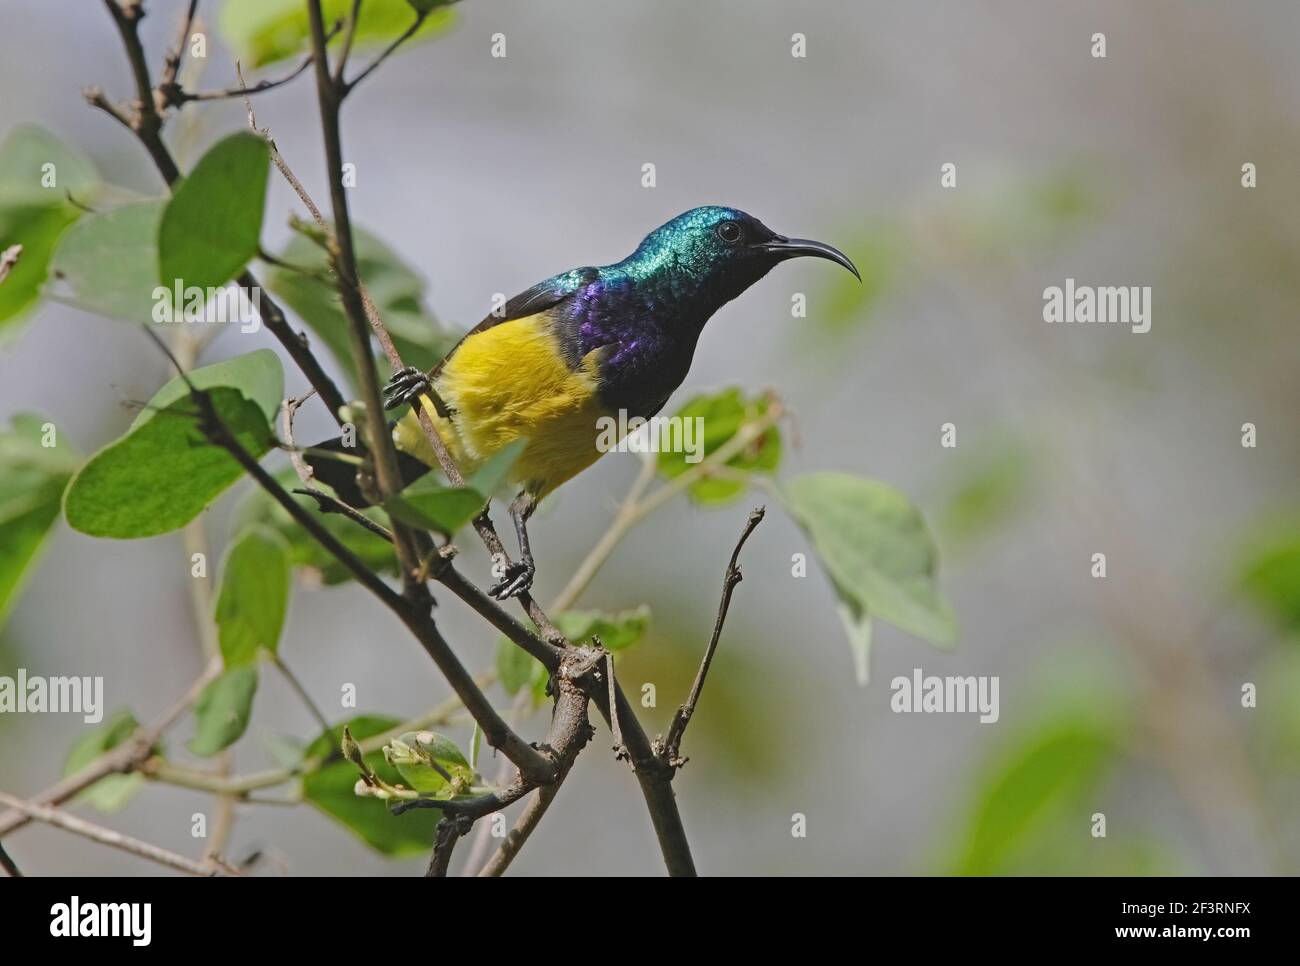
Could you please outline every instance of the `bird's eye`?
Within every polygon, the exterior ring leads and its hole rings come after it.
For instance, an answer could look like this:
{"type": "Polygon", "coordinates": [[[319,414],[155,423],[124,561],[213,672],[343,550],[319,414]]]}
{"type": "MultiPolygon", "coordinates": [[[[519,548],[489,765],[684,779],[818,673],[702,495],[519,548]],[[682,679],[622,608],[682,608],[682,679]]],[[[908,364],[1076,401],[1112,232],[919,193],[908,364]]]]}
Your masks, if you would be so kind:
{"type": "Polygon", "coordinates": [[[723,221],[717,225],[716,230],[718,237],[726,243],[733,244],[741,239],[742,234],[742,230],[739,224],[733,221],[723,221]]]}

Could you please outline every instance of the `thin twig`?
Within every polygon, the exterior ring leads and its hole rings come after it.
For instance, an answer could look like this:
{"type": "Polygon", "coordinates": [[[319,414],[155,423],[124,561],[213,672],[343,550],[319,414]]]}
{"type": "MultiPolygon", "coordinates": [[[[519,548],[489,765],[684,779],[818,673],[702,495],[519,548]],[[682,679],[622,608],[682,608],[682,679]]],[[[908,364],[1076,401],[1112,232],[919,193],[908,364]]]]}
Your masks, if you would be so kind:
{"type": "Polygon", "coordinates": [[[2,842],[0,844],[0,865],[10,877],[18,878],[23,876],[22,872],[5,848],[2,842]]]}
{"type": "Polygon", "coordinates": [[[352,49],[357,30],[362,0],[354,0],[347,22],[346,30],[340,49],[334,76],[335,85],[342,87],[344,74],[352,49]]]}
{"type": "MultiPolygon", "coordinates": [[[[109,775],[129,772],[150,757],[161,736],[190,708],[205,686],[221,673],[220,661],[213,661],[189,687],[183,697],[173,704],[153,726],[140,728],[130,737],[120,744],[102,754],[73,775],[68,776],[34,797],[33,802],[44,805],[59,805],[69,800],[99,780],[109,775]]],[[[28,823],[32,819],[25,813],[11,811],[0,814],[0,838],[28,823]]]]}
{"type": "MultiPolygon", "coordinates": [[[[104,1],[119,31],[135,77],[140,105],[135,116],[113,104],[99,88],[91,87],[83,91],[90,104],[106,112],[132,131],[150,156],[165,183],[172,188],[180,178],[180,170],[161,138],[162,119],[154,105],[145,55],[138,34],[138,22],[142,12],[138,4],[132,4],[129,15],[113,0],[104,1]]],[[[236,283],[248,293],[256,293],[258,312],[266,329],[278,339],[318,393],[334,419],[341,422],[339,411],[346,404],[342,394],[311,351],[306,336],[290,327],[284,312],[264,290],[251,272],[245,270],[236,277],[236,283]]]]}
{"type": "Polygon", "coordinates": [[[632,528],[697,482],[715,473],[751,445],[784,416],[785,410],[779,399],[768,394],[764,412],[752,421],[742,425],[733,437],[703,459],[646,496],[644,495],[654,477],[655,465],[652,460],[644,464],[640,475],[617,511],[609,527],[580,564],[553,605],[551,610],[563,610],[572,607],[617,546],[632,528]]]}
{"type": "Polygon", "coordinates": [[[427,16],[427,11],[417,11],[416,18],[413,23],[354,78],[350,81],[342,81],[342,63],[340,63],[338,74],[341,90],[344,96],[350,93],[367,77],[374,71],[392,54],[418,31],[427,16]]]}
{"type": "Polygon", "coordinates": [[[339,513],[347,517],[375,535],[391,543],[393,539],[392,531],[340,499],[315,487],[301,487],[292,489],[293,493],[308,496],[316,500],[320,513],[339,513]]]}
{"type": "Polygon", "coordinates": [[[765,516],[765,507],[759,507],[751,512],[729,561],[724,577],[722,594],[711,638],[698,670],[686,702],[678,708],[671,722],[667,735],[662,744],[661,756],[672,768],[677,768],[686,762],[680,756],[680,744],[686,728],[697,706],[707,674],[716,651],[735,587],[742,581],[743,576],[738,563],[738,557],[747,539],[765,516]]]}
{"type": "Polygon", "coordinates": [[[238,875],[236,871],[216,861],[198,862],[176,853],[95,824],[57,809],[25,800],[0,791],[0,803],[18,811],[33,819],[180,871],[199,876],[238,875]]]}
{"type": "Polygon", "coordinates": [[[285,678],[320,727],[323,732],[328,732],[331,726],[328,720],[310,696],[303,684],[292,672],[277,652],[270,652],[271,661],[285,678]]]}
{"type": "Polygon", "coordinates": [[[480,877],[497,877],[502,876],[540,822],[558,792],[557,786],[548,786],[537,790],[524,809],[516,823],[510,830],[498,848],[477,874],[480,877]]]}
{"type": "Polygon", "coordinates": [[[195,19],[198,4],[198,0],[190,0],[187,12],[181,23],[178,35],[171,51],[167,54],[162,71],[159,76],[159,89],[164,91],[176,82],[182,60],[188,46],[190,31],[195,19]]]}

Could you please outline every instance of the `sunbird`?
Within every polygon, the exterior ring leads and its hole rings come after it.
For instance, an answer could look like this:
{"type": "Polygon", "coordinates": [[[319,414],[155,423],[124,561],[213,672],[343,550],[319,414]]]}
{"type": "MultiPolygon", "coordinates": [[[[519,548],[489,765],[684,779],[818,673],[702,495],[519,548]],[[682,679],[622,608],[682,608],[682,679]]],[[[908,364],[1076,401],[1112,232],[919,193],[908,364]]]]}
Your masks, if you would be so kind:
{"type": "MultiPolygon", "coordinates": [[[[438,464],[413,405],[422,404],[453,459],[466,475],[516,440],[526,440],[508,476],[520,488],[509,509],[519,543],[520,561],[507,562],[502,578],[488,592],[502,600],[529,589],[536,571],[526,523],[540,500],[597,460],[599,426],[623,411],[622,427],[633,417],[648,419],[658,413],[687,376],[701,331],[713,314],[768,273],[778,263],[801,255],[829,259],[861,278],[851,259],[827,243],[778,235],[748,213],[729,207],[705,206],[686,211],[648,234],[631,255],[611,265],[577,268],[551,277],[520,293],[472,329],[428,373],[409,367],[396,373],[385,388],[386,408],[413,407],[391,426],[404,482],[409,482],[438,464]]],[[[355,507],[369,504],[357,485],[354,466],[322,456],[310,460],[317,477],[332,486],[341,499],[355,507]]],[[[336,439],[315,448],[341,449],[336,439]]]]}

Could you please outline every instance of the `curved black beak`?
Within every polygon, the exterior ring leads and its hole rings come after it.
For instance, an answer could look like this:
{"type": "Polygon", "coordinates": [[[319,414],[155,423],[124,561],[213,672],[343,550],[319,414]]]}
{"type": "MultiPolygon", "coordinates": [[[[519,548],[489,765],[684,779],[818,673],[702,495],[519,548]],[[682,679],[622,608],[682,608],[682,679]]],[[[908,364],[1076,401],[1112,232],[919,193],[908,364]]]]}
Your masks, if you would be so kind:
{"type": "Polygon", "coordinates": [[[778,235],[770,240],[755,246],[761,250],[771,253],[781,260],[805,256],[818,257],[832,261],[851,272],[861,283],[861,275],[849,257],[833,246],[809,239],[789,238],[778,235]]]}

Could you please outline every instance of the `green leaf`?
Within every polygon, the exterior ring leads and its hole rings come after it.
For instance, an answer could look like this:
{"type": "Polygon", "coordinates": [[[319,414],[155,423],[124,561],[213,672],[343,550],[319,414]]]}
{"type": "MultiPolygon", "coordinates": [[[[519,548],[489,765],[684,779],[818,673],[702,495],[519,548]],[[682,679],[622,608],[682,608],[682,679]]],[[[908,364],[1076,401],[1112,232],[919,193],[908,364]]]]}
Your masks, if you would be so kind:
{"type": "Polygon", "coordinates": [[[514,465],[528,444],[527,439],[520,439],[507,444],[480,465],[478,469],[466,480],[467,485],[477,492],[489,497],[494,496],[505,484],[514,465]]]}
{"type": "MultiPolygon", "coordinates": [[[[258,488],[249,492],[240,502],[232,516],[232,536],[251,524],[262,524],[278,533],[287,544],[291,565],[310,579],[329,585],[335,585],[352,579],[352,575],[326,550],[297,523],[281,505],[258,488]]],[[[294,493],[294,499],[316,517],[318,523],[373,569],[389,573],[398,573],[397,561],[391,544],[339,514],[320,514],[314,498],[294,493]]],[[[293,469],[288,469],[274,475],[287,490],[301,485],[293,469]]],[[[382,512],[374,507],[361,512],[383,525],[382,512]]],[[[317,481],[315,485],[328,492],[328,487],[317,481]]]]}
{"type": "Polygon", "coordinates": [[[176,189],[163,214],[158,233],[158,276],[166,289],[176,285],[206,289],[220,287],[238,273],[258,252],[269,171],[269,147],[264,139],[247,131],[227,137],[209,149],[176,189]]]}
{"type": "Polygon", "coordinates": [[[44,429],[54,424],[27,412],[13,416],[11,429],[0,434],[0,623],[2,627],[59,514],[61,494],[78,463],[78,458],[54,430],[53,440],[58,445],[47,447],[42,443],[51,439],[44,429]]]}
{"type": "Polygon", "coordinates": [[[221,582],[216,604],[215,618],[219,631],[220,649],[226,669],[255,662],[262,649],[275,654],[286,614],[291,584],[290,559],[287,543],[276,532],[266,527],[254,525],[242,531],[228,551],[221,569],[221,582]]]}
{"type": "Polygon", "coordinates": [[[0,205],[0,251],[14,244],[22,244],[21,256],[0,288],[0,347],[19,330],[12,324],[5,324],[19,318],[35,305],[47,276],[50,257],[61,234],[77,217],[76,211],[69,206],[29,205],[0,205]]]}
{"type": "Polygon", "coordinates": [[[428,797],[449,797],[467,792],[474,780],[473,770],[458,746],[450,739],[433,731],[410,731],[389,742],[383,750],[384,758],[399,771],[406,785],[428,797]]]}
{"type": "MultiPolygon", "coordinates": [[[[249,67],[256,68],[309,52],[310,28],[305,5],[299,0],[227,0],[221,11],[219,25],[240,60],[249,67]]],[[[362,6],[354,43],[359,48],[380,46],[395,39],[412,24],[415,14],[408,0],[367,0],[362,6]]],[[[453,23],[454,13],[444,8],[430,14],[413,39],[431,37],[444,31],[453,23]]],[[[351,7],[351,0],[323,0],[322,9],[327,27],[347,17],[351,7]]],[[[431,0],[414,0],[431,9],[449,5],[431,0]]],[[[342,34],[336,34],[330,46],[338,46],[342,34]]]]}
{"type": "Polygon", "coordinates": [[[1025,734],[998,760],[981,767],[986,776],[970,820],[964,847],[953,871],[965,875],[988,875],[1004,870],[1034,833],[1058,811],[1072,807],[1079,813],[1071,827],[1079,828],[1093,809],[1077,804],[1087,791],[1093,788],[1117,751],[1116,737],[1110,728],[1090,715],[1065,714],[1043,722],[1025,734]]]}
{"type": "Polygon", "coordinates": [[[69,195],[84,203],[90,200],[98,181],[93,168],[83,156],[66,148],[49,132],[32,124],[16,126],[0,145],[0,251],[20,243],[23,251],[0,288],[0,347],[19,330],[15,322],[35,305],[47,276],[51,255],[61,234],[82,212],[68,201],[69,195]]]}
{"type": "Polygon", "coordinates": [[[54,252],[50,267],[50,278],[68,289],[66,299],[91,312],[135,322],[148,322],[157,304],[153,294],[159,285],[158,233],[166,203],[160,200],[133,203],[84,217],[64,234],[54,252]]]}
{"type": "Polygon", "coordinates": [[[246,730],[258,681],[258,670],[255,664],[230,669],[208,684],[200,694],[195,706],[196,733],[187,746],[193,754],[203,757],[214,755],[234,743],[246,730]]]}
{"type": "MultiPolygon", "coordinates": [[[[323,813],[340,823],[376,850],[393,857],[427,853],[441,812],[433,809],[416,809],[394,817],[380,799],[356,796],[354,789],[359,776],[356,767],[345,760],[339,759],[305,775],[302,781],[304,799],[323,813]]],[[[359,716],[320,735],[307,749],[307,757],[337,755],[345,725],[358,742],[389,731],[402,723],[399,719],[379,716],[359,716]]],[[[366,763],[379,778],[391,785],[403,784],[401,774],[386,761],[381,751],[364,756],[366,763]]]]}
{"type": "Polygon", "coordinates": [[[0,205],[19,200],[45,205],[61,205],[66,203],[69,193],[79,202],[88,204],[99,185],[99,178],[91,161],[80,152],[69,148],[50,132],[36,125],[21,124],[13,127],[0,146],[0,205]]]}
{"type": "Polygon", "coordinates": [[[836,591],[839,598],[837,611],[849,641],[854,662],[856,678],[859,685],[864,687],[869,681],[870,657],[873,627],[870,615],[863,611],[856,601],[841,592],[836,591]]]}
{"type": "Polygon", "coordinates": [[[901,492],[880,482],[838,473],[815,473],[794,478],[783,490],[786,507],[809,536],[838,596],[846,603],[858,623],[869,617],[879,618],[942,647],[954,644],[958,627],[950,608],[940,594],[936,583],[937,552],[920,513],[901,492]]]}
{"type": "Polygon", "coordinates": [[[441,7],[448,7],[460,0],[407,0],[408,4],[417,12],[427,14],[441,7]]]}
{"type": "MultiPolygon", "coordinates": [[[[424,370],[432,368],[456,342],[455,337],[444,331],[425,307],[425,285],[420,276],[402,262],[396,254],[373,235],[354,228],[358,270],[405,364],[424,370]]],[[[274,266],[266,273],[266,286],[290,307],[327,347],[353,383],[358,384],[348,336],[349,325],[333,285],[291,269],[274,266]]],[[[285,263],[329,277],[329,267],[322,248],[307,238],[296,235],[279,256],[285,263]]],[[[386,370],[381,373],[382,382],[388,379],[386,370]]]]}
{"type": "MultiPolygon", "coordinates": [[[[184,383],[177,376],[152,398],[123,437],[96,453],[73,478],[64,496],[64,513],[70,525],[91,536],[123,538],[147,537],[177,529],[190,521],[242,475],[242,467],[224,450],[208,443],[198,425],[198,413],[184,383]]],[[[220,419],[252,456],[261,457],[272,445],[271,421],[283,395],[283,369],[274,351],[262,349],[190,373],[196,387],[207,390],[220,419]]]]}
{"type": "Polygon", "coordinates": [[[386,501],[385,507],[394,518],[411,526],[435,531],[449,537],[453,535],[478,515],[487,501],[479,492],[467,487],[448,487],[437,484],[425,477],[405,489],[401,494],[386,501]]]}
{"type": "Polygon", "coordinates": [[[1239,571],[1239,585],[1250,600],[1283,629],[1289,631],[1300,631],[1300,518],[1275,521],[1262,528],[1245,555],[1239,571]]]}
{"type": "Polygon", "coordinates": [[[643,604],[636,608],[612,614],[599,611],[563,611],[551,616],[556,626],[574,645],[586,644],[594,635],[610,651],[623,650],[638,642],[648,630],[650,623],[650,611],[648,605],[643,604]]]}
{"type": "MultiPolygon", "coordinates": [[[[768,405],[765,398],[746,399],[739,388],[731,388],[714,395],[699,395],[689,400],[672,418],[683,420],[702,420],[703,436],[701,458],[711,454],[737,434],[744,425],[762,416],[768,405]]],[[[750,445],[725,464],[734,472],[772,474],[778,468],[781,456],[781,437],[777,427],[769,427],[750,445]]],[[[747,487],[746,481],[728,478],[708,477],[693,484],[687,492],[694,502],[708,506],[722,505],[743,494],[747,487]]],[[[661,440],[659,445],[658,468],[662,475],[670,479],[677,477],[699,462],[692,453],[671,450],[670,445],[661,440]]]]}
{"type": "MultiPolygon", "coordinates": [[[[106,751],[116,747],[133,735],[139,726],[134,716],[128,711],[123,710],[115,713],[104,723],[78,740],[71,749],[63,771],[64,777],[69,777],[79,772],[106,751]]],[[[137,773],[105,776],[85,789],[77,796],[77,801],[83,801],[104,812],[114,812],[123,807],[143,784],[144,777],[137,773]]]]}

